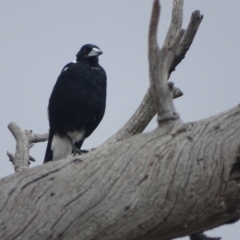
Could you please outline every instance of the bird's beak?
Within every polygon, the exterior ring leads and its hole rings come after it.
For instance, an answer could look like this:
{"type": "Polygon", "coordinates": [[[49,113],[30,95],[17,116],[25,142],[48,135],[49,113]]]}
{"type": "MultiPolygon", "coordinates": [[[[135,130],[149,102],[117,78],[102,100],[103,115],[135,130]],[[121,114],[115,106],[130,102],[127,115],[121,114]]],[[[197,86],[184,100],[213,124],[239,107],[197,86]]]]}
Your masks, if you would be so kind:
{"type": "Polygon", "coordinates": [[[96,48],[92,48],[91,52],[89,52],[88,57],[98,56],[102,54],[103,53],[100,49],[96,48]]]}

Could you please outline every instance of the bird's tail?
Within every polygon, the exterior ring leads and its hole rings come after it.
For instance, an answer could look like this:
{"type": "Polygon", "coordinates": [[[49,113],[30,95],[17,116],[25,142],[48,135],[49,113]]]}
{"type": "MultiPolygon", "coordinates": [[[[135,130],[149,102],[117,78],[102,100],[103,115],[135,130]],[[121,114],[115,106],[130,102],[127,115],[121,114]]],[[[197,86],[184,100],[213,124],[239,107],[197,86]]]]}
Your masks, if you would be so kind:
{"type": "Polygon", "coordinates": [[[46,151],[44,161],[43,163],[45,163],[53,160],[53,153],[51,149],[51,146],[53,137],[54,133],[53,135],[53,130],[50,129],[49,133],[49,137],[46,151]]]}

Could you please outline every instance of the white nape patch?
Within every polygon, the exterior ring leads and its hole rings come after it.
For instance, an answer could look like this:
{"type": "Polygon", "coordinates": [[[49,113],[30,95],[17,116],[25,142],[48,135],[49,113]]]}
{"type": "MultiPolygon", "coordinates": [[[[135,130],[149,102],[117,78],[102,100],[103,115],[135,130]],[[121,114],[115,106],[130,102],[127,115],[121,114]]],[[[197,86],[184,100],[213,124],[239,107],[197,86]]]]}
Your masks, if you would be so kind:
{"type": "MultiPolygon", "coordinates": [[[[59,135],[54,135],[53,138],[51,146],[51,150],[53,151],[53,161],[65,158],[71,155],[72,153],[72,146],[68,138],[64,137],[60,137],[59,135]]],[[[68,136],[70,136],[73,142],[74,143],[84,139],[84,133],[83,131],[77,132],[79,131],[75,131],[73,132],[68,132],[68,136]]]]}
{"type": "Polygon", "coordinates": [[[98,56],[100,52],[101,54],[102,52],[100,49],[96,48],[92,48],[91,53],[90,51],[88,55],[89,57],[94,56],[98,56]]]}
{"type": "MultiPolygon", "coordinates": [[[[61,71],[65,71],[70,67],[67,66],[61,71]]],[[[72,63],[77,63],[77,60],[76,59],[71,62],[72,63]]]]}

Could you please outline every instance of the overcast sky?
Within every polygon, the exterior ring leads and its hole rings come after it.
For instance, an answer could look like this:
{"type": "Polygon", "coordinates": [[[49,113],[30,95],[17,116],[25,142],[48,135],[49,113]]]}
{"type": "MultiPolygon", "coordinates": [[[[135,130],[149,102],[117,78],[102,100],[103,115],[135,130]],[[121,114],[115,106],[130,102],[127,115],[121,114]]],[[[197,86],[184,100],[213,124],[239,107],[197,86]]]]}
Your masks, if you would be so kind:
{"type": "MultiPolygon", "coordinates": [[[[1,136],[0,153],[1,159],[0,178],[13,173],[13,168],[6,155],[7,150],[14,153],[15,147],[15,142],[6,125],[12,121],[17,122],[21,127],[32,130],[37,133],[45,133],[48,129],[47,110],[48,100],[57,77],[64,65],[75,58],[75,55],[83,44],[92,43],[100,47],[104,54],[100,56],[100,64],[105,68],[108,78],[108,91],[106,112],[103,121],[95,132],[85,142],[82,148],[86,149],[99,145],[119,129],[128,119],[140,103],[148,87],[147,36],[152,3],[152,0],[123,0],[119,1],[107,0],[90,0],[86,1],[72,0],[50,0],[33,1],[29,0],[13,1],[0,1],[0,26],[1,36],[0,40],[1,64],[0,79],[1,83],[0,94],[0,103],[1,119],[0,128],[1,136]]],[[[184,92],[184,97],[175,100],[175,105],[182,118],[186,122],[199,120],[213,115],[239,104],[240,96],[239,92],[240,86],[239,76],[240,72],[240,27],[240,2],[235,0],[213,0],[209,1],[185,0],[184,11],[184,28],[188,24],[191,14],[195,10],[200,10],[204,17],[196,37],[185,59],[171,76],[171,81],[184,92]]],[[[172,0],[162,0],[162,11],[159,32],[159,42],[162,43],[170,22],[172,0]]],[[[233,225],[219,228],[208,233],[213,236],[222,236],[224,240],[239,240],[239,223],[233,225]]],[[[42,164],[45,151],[46,143],[41,143],[33,147],[31,154],[38,161],[30,167],[42,164]]],[[[157,125],[154,119],[146,130],[154,129],[157,125]]]]}

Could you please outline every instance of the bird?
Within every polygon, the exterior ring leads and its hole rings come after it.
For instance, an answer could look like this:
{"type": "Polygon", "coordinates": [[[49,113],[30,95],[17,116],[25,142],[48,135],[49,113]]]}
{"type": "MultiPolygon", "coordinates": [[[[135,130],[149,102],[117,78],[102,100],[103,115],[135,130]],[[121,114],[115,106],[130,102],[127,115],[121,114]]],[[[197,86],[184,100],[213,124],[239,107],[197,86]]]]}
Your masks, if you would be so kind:
{"type": "Polygon", "coordinates": [[[48,108],[49,130],[49,137],[43,164],[44,163],[65,158],[72,154],[80,154],[84,152],[81,147],[85,139],[90,136],[100,123],[105,113],[107,86],[107,76],[105,70],[100,66],[98,57],[103,53],[98,46],[91,44],[84,44],[76,55],[76,59],[64,66],[57,79],[49,99],[48,108]]]}

